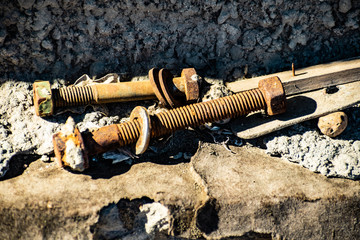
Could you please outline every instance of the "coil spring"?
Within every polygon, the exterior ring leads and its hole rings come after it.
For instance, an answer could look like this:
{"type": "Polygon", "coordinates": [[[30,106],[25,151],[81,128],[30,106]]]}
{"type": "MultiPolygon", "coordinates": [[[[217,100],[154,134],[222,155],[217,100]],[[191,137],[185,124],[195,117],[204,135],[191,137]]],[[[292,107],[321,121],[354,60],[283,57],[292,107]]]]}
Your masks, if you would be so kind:
{"type": "Polygon", "coordinates": [[[153,131],[152,132],[152,137],[157,137],[168,134],[180,129],[184,129],[187,127],[196,127],[209,122],[214,122],[228,118],[232,118],[248,114],[248,113],[264,109],[266,105],[263,95],[259,89],[250,90],[206,102],[193,104],[168,111],[159,113],[155,115],[154,124],[152,124],[153,131]]]}
{"type": "Polygon", "coordinates": [[[94,95],[91,86],[79,86],[77,87],[65,87],[58,89],[52,89],[52,94],[54,97],[54,101],[55,107],[60,107],[75,106],[84,105],[88,104],[95,103],[94,95]]]}

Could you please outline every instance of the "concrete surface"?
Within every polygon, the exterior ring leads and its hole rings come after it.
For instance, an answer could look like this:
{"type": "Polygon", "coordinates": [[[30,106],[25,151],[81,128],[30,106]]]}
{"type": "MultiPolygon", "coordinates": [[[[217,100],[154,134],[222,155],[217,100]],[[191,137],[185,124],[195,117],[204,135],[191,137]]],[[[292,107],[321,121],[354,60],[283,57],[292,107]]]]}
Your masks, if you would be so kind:
{"type": "Polygon", "coordinates": [[[144,162],[129,166],[125,164],[115,166],[123,172],[108,178],[94,178],[90,174],[74,174],[59,168],[53,163],[45,163],[41,161],[32,162],[22,175],[5,181],[0,182],[1,215],[0,234],[2,239],[92,239],[141,239],[160,239],[177,239],[181,238],[192,239],[200,237],[215,239],[230,237],[249,236],[283,239],[355,239],[360,236],[359,219],[359,182],[342,179],[329,178],[315,174],[300,166],[280,159],[267,156],[262,150],[250,147],[231,147],[233,154],[218,144],[202,143],[190,162],[181,162],[172,165],[144,162]],[[168,209],[168,216],[164,215],[170,226],[163,231],[154,231],[148,234],[145,230],[150,217],[140,213],[152,202],[156,202],[168,209]],[[177,237],[165,237],[174,233],[177,237]]]}

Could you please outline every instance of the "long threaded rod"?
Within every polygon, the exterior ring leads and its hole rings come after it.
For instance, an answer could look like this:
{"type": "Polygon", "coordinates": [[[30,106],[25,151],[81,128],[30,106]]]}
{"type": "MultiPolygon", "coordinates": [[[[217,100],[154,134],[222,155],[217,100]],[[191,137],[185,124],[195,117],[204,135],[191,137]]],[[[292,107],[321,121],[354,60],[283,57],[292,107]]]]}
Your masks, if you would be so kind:
{"type": "Polygon", "coordinates": [[[168,111],[159,113],[155,115],[155,124],[152,124],[153,129],[152,133],[152,137],[157,137],[171,133],[177,130],[184,129],[187,127],[196,127],[204,124],[208,122],[214,122],[225,119],[245,115],[249,113],[263,109],[265,109],[266,105],[264,97],[259,89],[253,89],[247,91],[213,100],[205,102],[193,104],[168,111]]]}
{"type": "MultiPolygon", "coordinates": [[[[258,111],[266,107],[265,99],[262,93],[259,89],[253,89],[229,96],[205,102],[193,104],[159,113],[151,117],[151,137],[158,137],[166,135],[178,130],[188,127],[196,127],[204,124],[208,122],[215,122],[221,120],[245,115],[251,112],[258,111]]],[[[120,147],[136,142],[140,136],[141,130],[140,124],[135,118],[135,120],[120,124],[112,125],[101,128],[91,133],[83,134],[84,142],[87,147],[89,156],[105,152],[113,148],[120,147]]]]}

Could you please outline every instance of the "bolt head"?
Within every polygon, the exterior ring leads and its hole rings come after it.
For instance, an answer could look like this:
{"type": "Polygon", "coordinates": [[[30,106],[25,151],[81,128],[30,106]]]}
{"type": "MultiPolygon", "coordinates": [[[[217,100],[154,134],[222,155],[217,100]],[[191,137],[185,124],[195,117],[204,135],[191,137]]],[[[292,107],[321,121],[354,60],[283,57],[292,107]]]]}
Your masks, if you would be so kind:
{"type": "Polygon", "coordinates": [[[89,165],[87,154],[83,140],[80,132],[73,119],[70,116],[63,127],[63,131],[54,134],[53,137],[54,152],[59,166],[64,167],[68,167],[73,170],[83,172],[89,165]]]}
{"type": "Polygon", "coordinates": [[[276,77],[271,77],[260,81],[258,86],[264,97],[267,106],[266,111],[268,115],[275,115],[283,113],[286,111],[286,105],[285,103],[286,99],[284,89],[282,84],[279,78],[275,76],[276,77]]]}
{"type": "Polygon", "coordinates": [[[191,102],[197,101],[199,97],[199,82],[200,78],[197,74],[194,68],[187,68],[182,70],[181,76],[184,80],[185,89],[186,101],[191,102]]]}
{"type": "Polygon", "coordinates": [[[36,115],[42,117],[49,116],[53,114],[53,105],[52,94],[49,81],[36,81],[33,85],[33,97],[36,115]]]}

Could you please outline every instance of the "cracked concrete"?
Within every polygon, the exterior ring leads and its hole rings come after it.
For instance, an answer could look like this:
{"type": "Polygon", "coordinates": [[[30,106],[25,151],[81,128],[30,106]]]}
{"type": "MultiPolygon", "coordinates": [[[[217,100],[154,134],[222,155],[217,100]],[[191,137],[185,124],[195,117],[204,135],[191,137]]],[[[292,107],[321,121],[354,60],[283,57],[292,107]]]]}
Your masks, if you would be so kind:
{"type": "Polygon", "coordinates": [[[314,174],[301,166],[268,156],[261,150],[251,147],[241,147],[231,146],[233,153],[225,150],[221,145],[203,142],[189,163],[184,162],[173,165],[144,162],[132,165],[118,164],[117,168],[123,172],[111,177],[94,179],[93,172],[82,174],[74,174],[59,168],[54,163],[32,162],[22,175],[0,183],[1,221],[8,224],[0,224],[1,239],[28,238],[33,239],[63,237],[86,239],[94,236],[98,239],[111,239],[106,236],[134,239],[142,235],[145,239],[162,236],[171,239],[167,234],[176,234],[173,239],[205,237],[211,239],[239,236],[260,235],[269,239],[273,238],[296,239],[327,239],[333,236],[341,236],[345,239],[354,239],[360,235],[358,226],[359,198],[360,187],[359,182],[342,179],[330,179],[320,175],[314,174]],[[147,204],[152,202],[160,204],[168,209],[169,227],[149,234],[145,230],[144,215],[137,215],[146,208],[147,204]]]}

